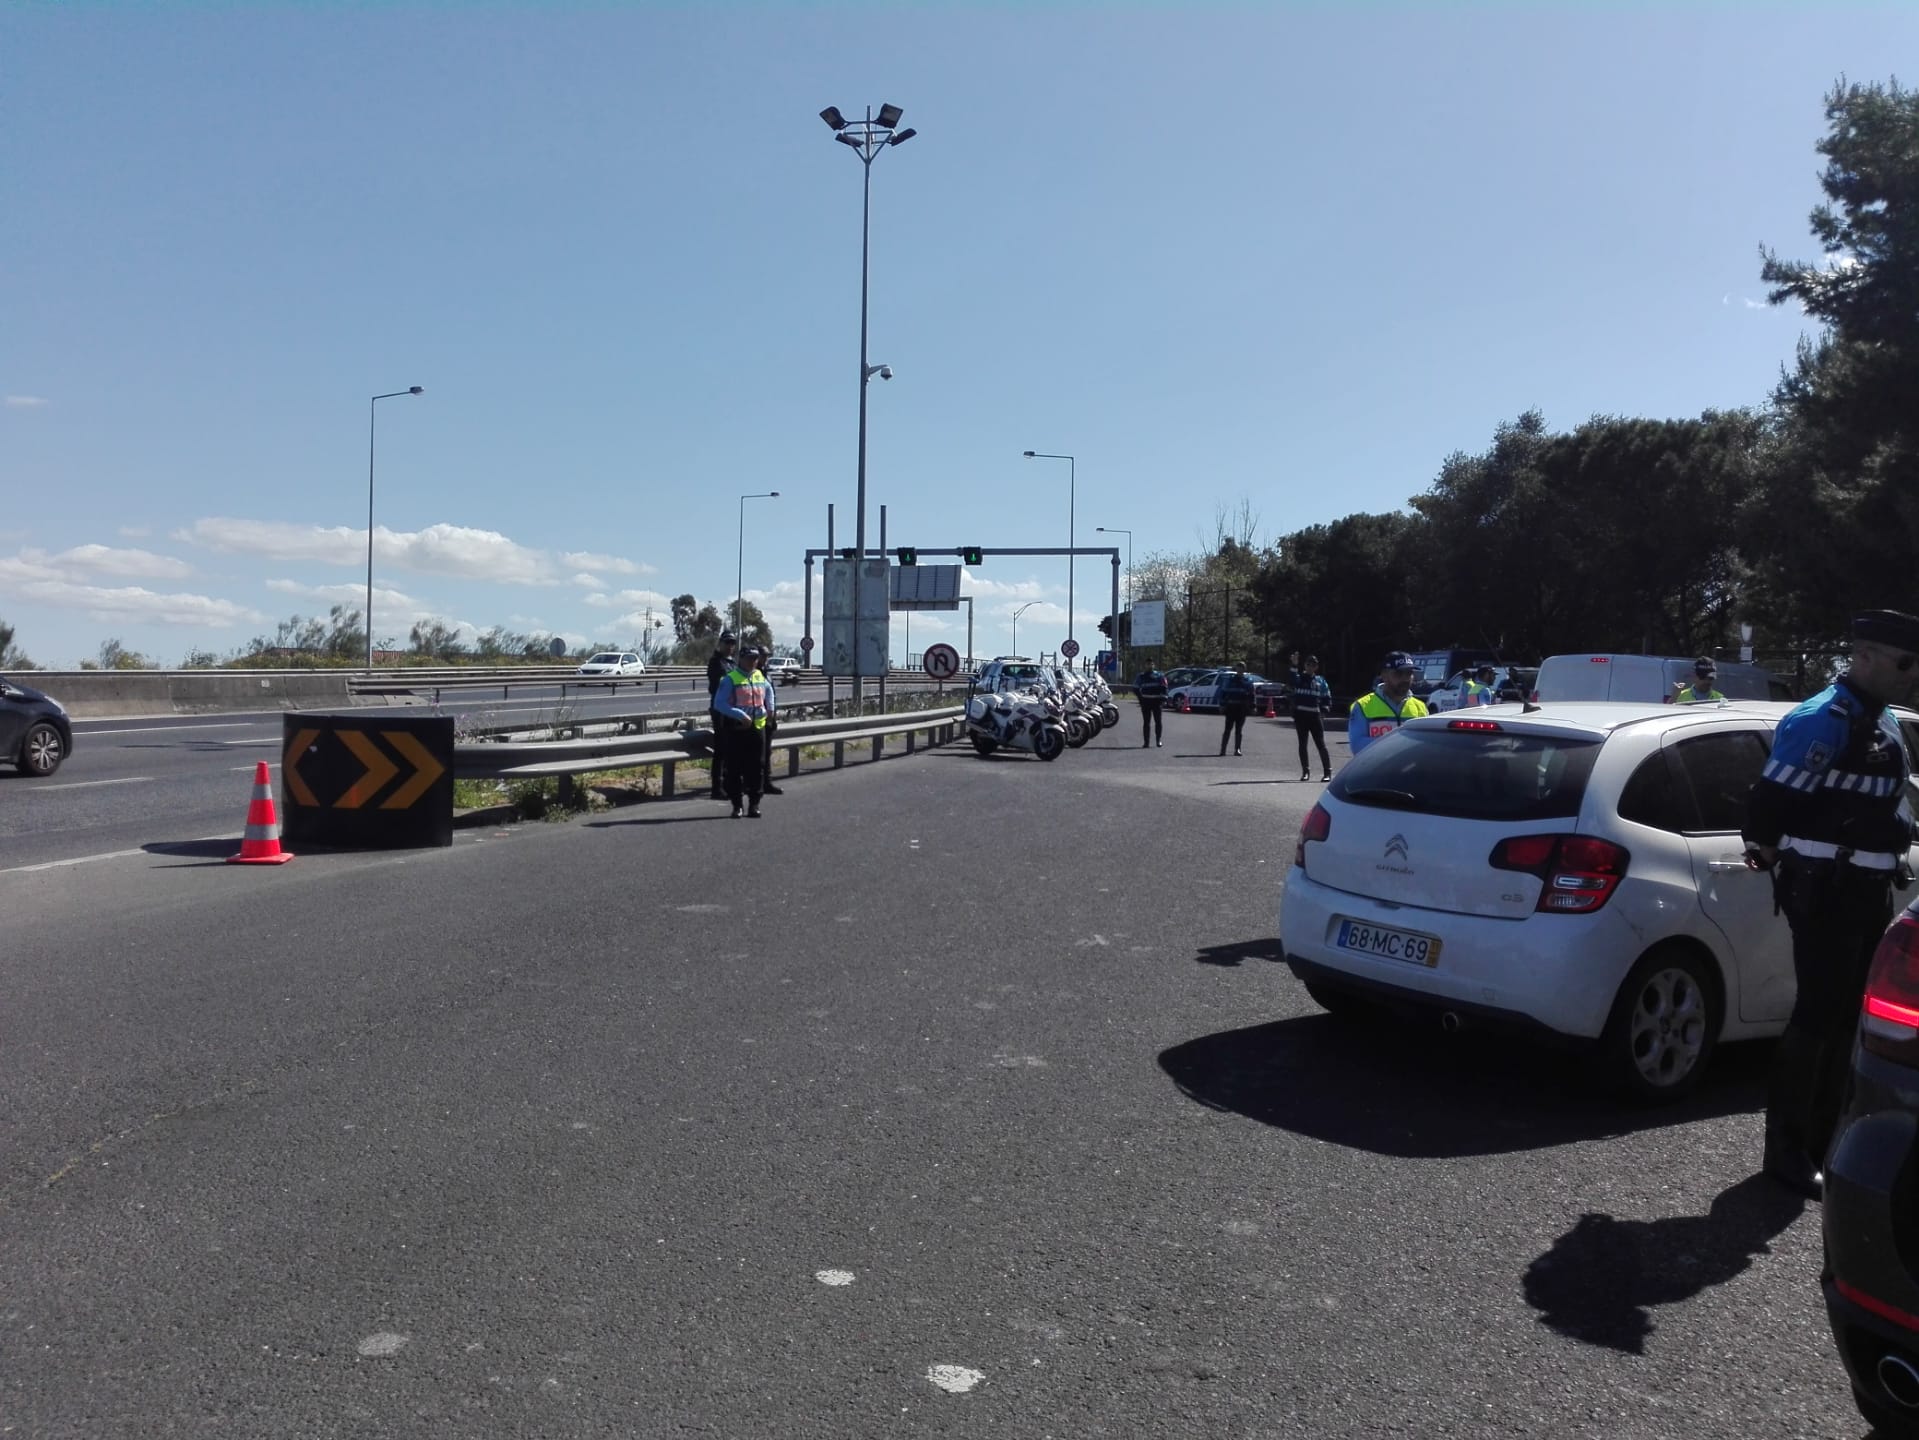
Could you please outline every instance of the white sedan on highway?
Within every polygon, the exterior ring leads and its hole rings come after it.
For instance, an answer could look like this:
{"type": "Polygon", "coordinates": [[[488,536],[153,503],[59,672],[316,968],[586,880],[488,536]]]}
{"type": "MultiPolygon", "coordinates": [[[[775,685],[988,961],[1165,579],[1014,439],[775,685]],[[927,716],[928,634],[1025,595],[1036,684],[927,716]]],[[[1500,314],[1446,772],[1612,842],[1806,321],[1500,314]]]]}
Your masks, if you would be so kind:
{"type": "Polygon", "coordinates": [[[578,667],[577,673],[584,677],[615,678],[645,674],[646,666],[637,654],[630,652],[601,652],[591,657],[578,667]]]}
{"type": "Polygon", "coordinates": [[[1746,867],[1740,833],[1748,793],[1767,759],[1774,727],[1791,707],[1766,701],[1706,707],[1568,702],[1526,714],[1510,706],[1414,720],[1350,761],[1307,815],[1284,890],[1279,927],[1286,958],[1315,1000],[1336,1014],[1378,1014],[1376,1002],[1437,1016],[1447,1028],[1482,1027],[1588,1043],[1606,1075],[1638,1099],[1676,1098],[1695,1084],[1720,1040],[1777,1035],[1791,1013],[1795,992],[1789,928],[1774,910],[1770,876],[1746,867]]]}

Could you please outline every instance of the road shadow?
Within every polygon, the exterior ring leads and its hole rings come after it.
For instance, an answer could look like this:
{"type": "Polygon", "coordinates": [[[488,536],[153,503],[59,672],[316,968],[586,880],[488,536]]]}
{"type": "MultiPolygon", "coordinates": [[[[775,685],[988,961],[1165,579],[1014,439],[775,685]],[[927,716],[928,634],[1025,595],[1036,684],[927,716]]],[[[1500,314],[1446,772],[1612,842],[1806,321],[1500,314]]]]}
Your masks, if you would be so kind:
{"type": "Polygon", "coordinates": [[[174,842],[150,842],[139,847],[146,853],[155,855],[222,859],[237,853],[241,842],[241,836],[174,842]]]}
{"type": "Polygon", "coordinates": [[[1621,1220],[1604,1213],[1587,1213],[1528,1267],[1523,1280],[1524,1296],[1543,1324],[1576,1341],[1635,1355],[1644,1353],[1645,1341],[1656,1327],[1650,1314],[1652,1307],[1679,1303],[1741,1274],[1800,1216],[1807,1202],[1759,1173],[1735,1183],[1713,1199],[1707,1213],[1641,1221],[1621,1220]]]}
{"type": "Polygon", "coordinates": [[[1184,1094],[1202,1105],[1333,1144],[1403,1159],[1509,1154],[1763,1109],[1770,1046],[1723,1045],[1698,1091],[1678,1104],[1653,1107],[1628,1105],[1597,1088],[1579,1058],[1481,1033],[1452,1036],[1381,1016],[1360,1024],[1318,1013],[1201,1037],[1162,1051],[1157,1063],[1184,1094]]]}
{"type": "Polygon", "coordinates": [[[1248,960],[1280,962],[1284,959],[1283,949],[1277,937],[1204,947],[1195,956],[1197,963],[1226,967],[1235,967],[1248,960]]]}
{"type": "Polygon", "coordinates": [[[1279,778],[1260,780],[1230,780],[1210,782],[1209,788],[1216,788],[1230,786],[1268,786],[1289,783],[1279,778]]]}

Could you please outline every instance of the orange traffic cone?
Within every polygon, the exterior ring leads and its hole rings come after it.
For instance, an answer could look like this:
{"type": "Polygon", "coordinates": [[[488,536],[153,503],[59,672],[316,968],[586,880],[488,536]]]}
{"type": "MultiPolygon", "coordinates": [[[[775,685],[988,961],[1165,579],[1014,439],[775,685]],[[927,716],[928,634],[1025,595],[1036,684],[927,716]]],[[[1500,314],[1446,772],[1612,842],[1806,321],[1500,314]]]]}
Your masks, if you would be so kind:
{"type": "Polygon", "coordinates": [[[1179,709],[1180,713],[1191,713],[1191,708],[1190,695],[1183,692],[1180,697],[1179,709]]]}
{"type": "Polygon", "coordinates": [[[228,863],[253,864],[282,864],[294,859],[293,853],[282,850],[268,762],[261,761],[257,766],[253,792],[240,853],[228,858],[228,863]]]}
{"type": "Polygon", "coordinates": [[[1263,718],[1277,718],[1276,702],[1274,697],[1270,694],[1265,697],[1265,707],[1263,713],[1263,718]]]}

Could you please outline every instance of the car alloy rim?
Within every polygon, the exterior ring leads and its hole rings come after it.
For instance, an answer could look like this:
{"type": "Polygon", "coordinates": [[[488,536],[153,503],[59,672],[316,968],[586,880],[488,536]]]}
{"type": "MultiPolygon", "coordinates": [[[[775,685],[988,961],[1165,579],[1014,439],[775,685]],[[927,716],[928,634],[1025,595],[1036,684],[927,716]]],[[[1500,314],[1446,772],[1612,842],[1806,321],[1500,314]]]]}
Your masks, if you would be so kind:
{"type": "Polygon", "coordinates": [[[60,746],[57,736],[49,731],[36,731],[28,738],[28,755],[30,768],[43,772],[47,771],[56,763],[60,753],[60,746]]]}
{"type": "Polygon", "coordinates": [[[1632,1058],[1642,1077],[1653,1086],[1667,1087],[1679,1082],[1695,1067],[1703,1049],[1706,1032],[1705,999],[1693,977],[1685,970],[1674,966],[1656,972],[1647,979],[1634,1000],[1629,1038],[1632,1058]]]}

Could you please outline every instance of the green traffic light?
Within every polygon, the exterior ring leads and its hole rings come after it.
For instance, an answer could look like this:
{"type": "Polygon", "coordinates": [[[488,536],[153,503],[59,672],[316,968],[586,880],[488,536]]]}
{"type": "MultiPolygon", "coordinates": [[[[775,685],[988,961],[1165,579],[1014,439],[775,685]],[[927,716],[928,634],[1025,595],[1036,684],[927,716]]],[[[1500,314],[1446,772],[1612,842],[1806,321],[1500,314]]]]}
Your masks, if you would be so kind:
{"type": "Polygon", "coordinates": [[[916,549],[909,547],[900,547],[897,551],[898,563],[902,566],[915,566],[917,562],[916,549]]]}

